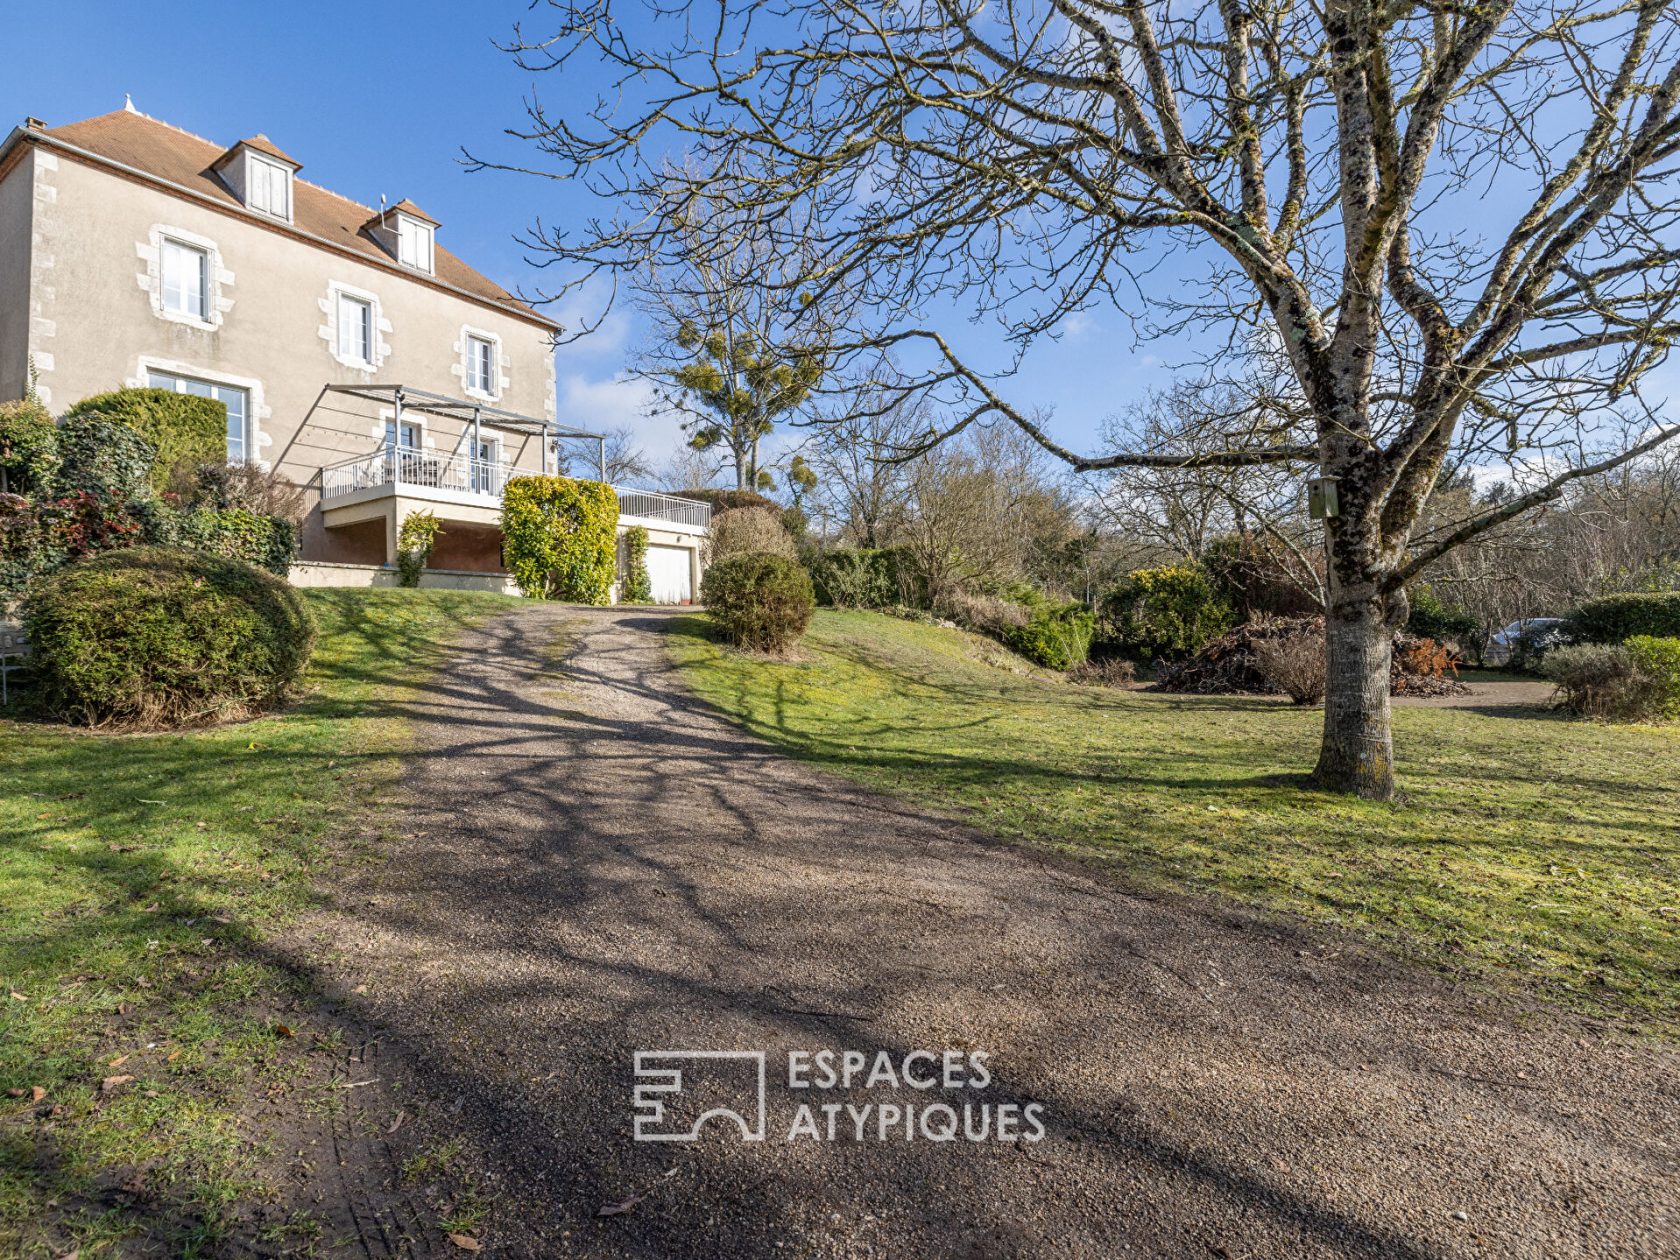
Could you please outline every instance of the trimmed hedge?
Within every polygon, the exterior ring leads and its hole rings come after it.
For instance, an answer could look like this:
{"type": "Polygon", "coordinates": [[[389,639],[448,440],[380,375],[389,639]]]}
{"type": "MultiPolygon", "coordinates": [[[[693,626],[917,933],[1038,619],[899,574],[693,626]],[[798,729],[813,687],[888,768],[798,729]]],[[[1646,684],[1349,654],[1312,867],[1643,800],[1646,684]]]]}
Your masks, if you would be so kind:
{"type": "Polygon", "coordinates": [[[653,598],[651,580],[646,562],[649,538],[645,527],[636,526],[627,529],[623,537],[624,557],[624,573],[620,598],[623,603],[641,604],[651,603],[653,598]]]}
{"type": "Polygon", "coordinates": [[[1635,636],[1680,637],[1680,592],[1616,594],[1586,601],[1567,618],[1568,633],[1574,640],[1592,643],[1619,643],[1635,636]]]}
{"type": "Polygon", "coordinates": [[[153,490],[161,494],[179,471],[207,463],[225,463],[227,455],[227,414],[225,405],[218,400],[156,388],[128,388],[86,398],[73,405],[65,414],[66,423],[92,418],[126,427],[144,437],[156,453],[148,473],[153,490]]]}
{"type": "Polygon", "coordinates": [[[34,587],[24,604],[24,620],[36,654],[34,673],[41,702],[51,714],[74,723],[154,728],[202,724],[259,711],[279,703],[298,682],[314,644],[315,627],[298,593],[279,579],[242,562],[187,551],[142,547],[107,553],[68,568],[34,587]]]}
{"type": "Polygon", "coordinates": [[[286,576],[298,551],[297,532],[290,522],[278,517],[264,516],[242,508],[220,509],[199,508],[180,514],[176,544],[189,549],[249,563],[281,577],[286,576]]]}
{"type": "Polygon", "coordinates": [[[810,576],[800,564],[785,557],[763,553],[740,555],[718,562],[708,568],[702,582],[702,598],[708,613],[727,641],[737,646],[770,652],[784,652],[806,631],[815,603],[810,576]]]}
{"type": "Polygon", "coordinates": [[[1622,646],[1631,654],[1636,670],[1647,683],[1647,711],[1650,717],[1660,719],[1680,719],[1680,638],[1638,635],[1629,638],[1622,646]]]}
{"type": "Polygon", "coordinates": [[[1104,637],[1143,657],[1189,656],[1237,624],[1235,611],[1217,589],[1207,571],[1198,565],[1184,564],[1134,570],[1103,600],[1104,637]]]}
{"type": "Polygon", "coordinates": [[[152,474],[156,459],[156,448],[136,430],[95,415],[66,421],[59,431],[58,444],[60,461],[53,483],[55,495],[65,496],[83,493],[104,496],[125,503],[150,499],[154,494],[152,474]]]}
{"type": "Polygon", "coordinates": [[[670,491],[666,492],[675,496],[709,504],[715,512],[752,507],[767,508],[778,513],[782,511],[781,506],[768,497],[750,490],[701,488],[670,491]]]}
{"type": "Polygon", "coordinates": [[[504,489],[502,519],[505,557],[509,570],[527,596],[599,605],[608,604],[616,572],[618,499],[612,488],[604,483],[553,476],[511,478],[504,489]]]}
{"type": "Polygon", "coordinates": [[[49,489],[52,475],[58,464],[58,428],[50,412],[34,398],[0,403],[0,493],[23,494],[43,494],[49,489]]]}

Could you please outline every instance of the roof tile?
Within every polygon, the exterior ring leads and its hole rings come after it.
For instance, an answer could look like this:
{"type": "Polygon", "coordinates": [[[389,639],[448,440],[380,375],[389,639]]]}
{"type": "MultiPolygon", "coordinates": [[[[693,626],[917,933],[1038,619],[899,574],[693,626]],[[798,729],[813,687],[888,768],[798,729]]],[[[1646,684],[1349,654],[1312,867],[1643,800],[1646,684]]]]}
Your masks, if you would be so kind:
{"type": "MultiPolygon", "coordinates": [[[[139,113],[122,110],[43,131],[46,136],[184,188],[233,210],[241,204],[212,169],[226,150],[215,143],[139,113]]],[[[294,178],[293,227],[304,233],[349,249],[379,263],[392,265],[387,252],[362,229],[377,211],[303,180],[294,178]]],[[[517,314],[553,326],[553,322],[441,247],[435,248],[435,276],[441,282],[517,314]]],[[[293,162],[260,135],[245,143],[264,142],[265,150],[293,162]]],[[[425,216],[412,207],[408,212],[425,216]]]]}

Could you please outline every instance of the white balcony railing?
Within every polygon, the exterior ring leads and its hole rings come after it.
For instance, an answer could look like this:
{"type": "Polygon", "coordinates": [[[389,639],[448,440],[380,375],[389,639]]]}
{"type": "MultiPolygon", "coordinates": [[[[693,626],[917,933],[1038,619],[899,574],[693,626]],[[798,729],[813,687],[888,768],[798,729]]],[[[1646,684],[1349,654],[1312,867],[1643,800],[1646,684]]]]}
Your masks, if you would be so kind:
{"type": "Polygon", "coordinates": [[[420,450],[385,448],[371,454],[340,462],[322,469],[322,499],[330,499],[363,490],[398,486],[440,490],[498,498],[514,470],[504,463],[470,458],[464,454],[440,454],[420,450]]]}
{"type": "Polygon", "coordinates": [[[711,511],[710,506],[702,502],[654,492],[620,489],[616,489],[621,515],[635,516],[683,524],[702,529],[708,527],[711,511]]]}
{"type": "MultiPolygon", "coordinates": [[[[322,468],[321,472],[323,502],[364,491],[388,489],[441,490],[499,499],[510,477],[521,474],[504,463],[418,450],[386,448],[322,468]]],[[[703,502],[655,492],[616,488],[621,514],[705,529],[709,523],[711,508],[703,502]]]]}

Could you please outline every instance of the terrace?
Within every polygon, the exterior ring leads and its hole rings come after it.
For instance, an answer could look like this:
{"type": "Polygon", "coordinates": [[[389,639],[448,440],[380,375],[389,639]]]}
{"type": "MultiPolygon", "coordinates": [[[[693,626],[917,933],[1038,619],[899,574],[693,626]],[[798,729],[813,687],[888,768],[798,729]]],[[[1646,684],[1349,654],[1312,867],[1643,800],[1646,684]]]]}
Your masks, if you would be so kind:
{"type": "MultiPolygon", "coordinates": [[[[352,396],[381,405],[391,416],[391,432],[401,434],[406,413],[453,420],[461,431],[456,450],[443,450],[391,443],[320,468],[321,507],[327,527],[366,518],[372,506],[395,500],[411,500],[441,516],[458,515],[467,520],[490,525],[498,518],[502,494],[510,477],[551,472],[551,458],[564,442],[591,443],[600,480],[605,481],[605,439],[602,435],[478,403],[403,386],[328,385],[323,392],[352,396]],[[498,442],[485,440],[485,431],[538,438],[540,468],[519,468],[506,459],[482,457],[482,452],[501,449],[498,442]]],[[[706,503],[651,491],[615,487],[624,524],[643,524],[682,533],[702,534],[709,524],[710,508],[706,503]]]]}

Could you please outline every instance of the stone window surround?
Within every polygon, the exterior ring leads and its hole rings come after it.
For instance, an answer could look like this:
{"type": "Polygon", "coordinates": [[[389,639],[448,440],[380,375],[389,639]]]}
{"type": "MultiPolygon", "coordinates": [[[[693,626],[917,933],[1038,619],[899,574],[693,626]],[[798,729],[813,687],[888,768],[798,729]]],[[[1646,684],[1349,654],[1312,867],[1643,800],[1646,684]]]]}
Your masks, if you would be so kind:
{"type": "Polygon", "coordinates": [[[366,374],[373,374],[383,365],[392,350],[385,336],[392,332],[392,324],[385,316],[377,294],[340,281],[330,281],[326,295],[318,304],[324,315],[324,322],[318,329],[318,335],[325,343],[331,357],[342,366],[366,374]],[[367,302],[372,307],[374,335],[373,360],[371,364],[358,358],[348,358],[340,354],[338,335],[339,299],[341,295],[367,302]]]}
{"type": "Polygon", "coordinates": [[[506,394],[511,363],[500,335],[485,329],[463,324],[456,344],[457,360],[451,373],[460,380],[464,397],[497,404],[506,394]],[[487,392],[470,385],[469,352],[473,339],[487,341],[492,345],[495,368],[495,390],[487,392]]]}
{"type": "MultiPolygon", "coordinates": [[[[419,429],[420,443],[419,449],[423,451],[436,451],[435,439],[428,422],[426,413],[418,411],[404,411],[402,420],[404,425],[414,425],[419,429]]],[[[395,408],[381,407],[378,411],[378,423],[370,427],[370,433],[376,444],[373,450],[378,451],[386,449],[386,427],[396,419],[395,408]]]]}
{"type": "Polygon", "coordinates": [[[260,379],[235,376],[222,371],[203,368],[190,362],[166,359],[143,354],[138,360],[135,375],[123,384],[136,389],[147,387],[152,372],[192,378],[243,390],[247,393],[249,440],[247,462],[265,472],[271,471],[271,462],[261,456],[262,449],[272,447],[273,439],[263,423],[273,415],[266,403],[263,383],[260,379]]]}
{"type": "Polygon", "coordinates": [[[145,242],[136,242],[136,256],[145,266],[136,276],[139,287],[148,294],[153,314],[162,319],[210,332],[218,331],[235,302],[224,292],[235,284],[235,275],[223,265],[222,255],[216,242],[212,239],[173,225],[153,224],[145,242]],[[204,319],[188,314],[166,309],[163,298],[162,257],[165,238],[205,251],[207,258],[206,276],[208,318],[204,319]]]}

